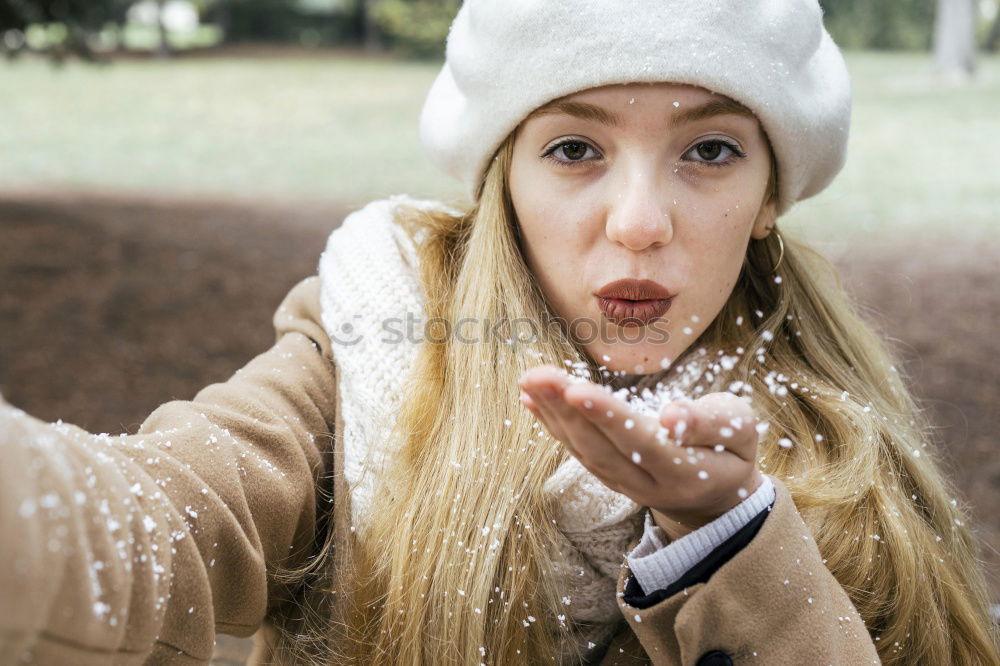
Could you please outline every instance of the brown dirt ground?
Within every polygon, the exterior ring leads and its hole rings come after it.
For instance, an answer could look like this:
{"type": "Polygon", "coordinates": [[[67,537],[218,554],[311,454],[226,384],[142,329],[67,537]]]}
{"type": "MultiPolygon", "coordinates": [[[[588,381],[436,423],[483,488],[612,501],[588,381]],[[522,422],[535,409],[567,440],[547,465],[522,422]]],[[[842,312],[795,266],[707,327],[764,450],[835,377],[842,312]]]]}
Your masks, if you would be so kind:
{"type": "MultiPolygon", "coordinates": [[[[269,318],[292,284],[314,272],[327,233],[338,224],[345,210],[334,206],[163,200],[88,194],[0,193],[0,390],[8,401],[45,420],[63,419],[96,432],[134,431],[151,409],[172,398],[188,399],[209,382],[222,381],[274,340],[269,318]]],[[[1000,295],[997,285],[1000,242],[942,240],[939,244],[924,238],[888,246],[850,248],[837,263],[849,287],[865,305],[870,318],[895,341],[913,389],[936,426],[944,461],[963,498],[971,503],[989,571],[1000,571],[1000,458],[995,441],[1000,399],[1000,295]]],[[[247,642],[220,636],[217,664],[241,664],[247,642]]],[[[994,600],[1000,600],[1000,578],[991,579],[994,600]]]]}

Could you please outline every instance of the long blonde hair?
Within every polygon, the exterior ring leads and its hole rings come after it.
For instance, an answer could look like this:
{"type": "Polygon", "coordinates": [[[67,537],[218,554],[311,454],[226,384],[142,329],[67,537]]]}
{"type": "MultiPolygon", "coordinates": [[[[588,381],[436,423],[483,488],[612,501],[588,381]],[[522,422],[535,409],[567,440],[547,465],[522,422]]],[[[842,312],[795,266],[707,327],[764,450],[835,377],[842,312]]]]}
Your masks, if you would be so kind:
{"type": "MultiPolygon", "coordinates": [[[[577,627],[566,625],[554,573],[557,558],[553,507],[541,487],[566,455],[518,403],[517,379],[530,366],[567,360],[585,365],[595,382],[609,379],[568,335],[539,336],[530,355],[518,344],[517,331],[501,329],[501,334],[475,344],[459,344],[450,334],[430,338],[422,345],[392,437],[399,437],[402,453],[382,471],[379,503],[345,570],[330,572],[331,536],[312,565],[283,577],[299,594],[297,612],[285,615],[279,650],[308,663],[474,664],[542,663],[560,660],[559,648],[577,627]],[[330,626],[327,605],[332,597],[342,602],[341,624],[330,626]]],[[[692,348],[745,349],[726,379],[741,381],[770,427],[760,443],[760,468],[786,482],[828,565],[863,617],[884,663],[985,664],[995,658],[996,638],[966,516],[936,465],[928,429],[881,340],[857,314],[830,264],[803,244],[786,237],[780,285],[767,272],[779,258],[775,235],[750,243],[741,277],[722,312],[692,348]],[[795,443],[790,447],[777,444],[782,437],[795,443]]],[[[425,233],[419,252],[427,318],[455,322],[463,316],[482,322],[545,321],[549,312],[522,255],[507,183],[515,131],[499,149],[485,176],[476,205],[464,215],[412,211],[398,220],[408,229],[425,233]]],[[[643,376],[638,386],[654,386],[666,373],[643,376]]],[[[770,193],[777,191],[773,167],[770,193]]]]}

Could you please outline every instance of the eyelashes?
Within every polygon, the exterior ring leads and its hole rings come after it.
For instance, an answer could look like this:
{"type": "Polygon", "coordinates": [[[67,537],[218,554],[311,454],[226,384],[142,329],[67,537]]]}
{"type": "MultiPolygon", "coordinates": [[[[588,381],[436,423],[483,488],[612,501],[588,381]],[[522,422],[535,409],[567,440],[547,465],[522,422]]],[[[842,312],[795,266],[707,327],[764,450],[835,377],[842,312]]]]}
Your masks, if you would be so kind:
{"type": "MultiPolygon", "coordinates": [[[[714,138],[697,143],[684,153],[682,159],[712,168],[726,167],[747,156],[734,142],[719,138],[714,138]],[[718,146],[724,151],[728,150],[729,154],[725,159],[718,161],[699,159],[687,159],[686,156],[698,152],[698,149],[706,146],[718,146]]],[[[599,158],[586,158],[590,154],[600,155],[591,143],[582,139],[571,138],[561,141],[550,147],[540,157],[561,167],[570,168],[576,168],[594,161],[599,158]],[[584,156],[578,159],[564,159],[555,156],[557,152],[567,148],[572,148],[574,152],[579,152],[580,148],[584,150],[584,156]]]]}
{"type": "Polygon", "coordinates": [[[685,155],[695,152],[703,146],[719,146],[720,148],[729,150],[731,154],[725,159],[719,162],[708,160],[695,160],[707,166],[714,167],[726,166],[737,160],[745,157],[745,153],[740,150],[738,146],[733,143],[723,139],[712,139],[700,142],[691,148],[685,155]]]}
{"type": "Polygon", "coordinates": [[[559,159],[552,156],[558,151],[567,147],[584,147],[589,154],[590,150],[597,154],[596,150],[592,145],[585,141],[576,139],[567,139],[556,144],[543,153],[542,157],[560,166],[567,167],[574,167],[578,165],[593,160],[575,159],[559,159]]]}

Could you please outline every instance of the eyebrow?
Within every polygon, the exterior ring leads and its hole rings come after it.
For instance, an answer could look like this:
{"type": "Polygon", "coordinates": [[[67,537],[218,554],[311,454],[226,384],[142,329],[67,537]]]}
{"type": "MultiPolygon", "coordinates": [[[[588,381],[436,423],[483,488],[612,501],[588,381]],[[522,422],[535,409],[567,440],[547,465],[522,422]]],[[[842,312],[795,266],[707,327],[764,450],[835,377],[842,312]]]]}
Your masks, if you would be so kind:
{"type": "MultiPolygon", "coordinates": [[[[594,104],[575,101],[555,101],[537,109],[528,116],[528,118],[553,114],[565,114],[612,127],[621,127],[624,123],[621,115],[594,104]]],[[[674,126],[695,122],[720,115],[736,115],[754,119],[757,117],[748,108],[737,102],[728,98],[723,98],[710,101],[700,105],[691,107],[670,116],[670,124],[674,126]]]]}

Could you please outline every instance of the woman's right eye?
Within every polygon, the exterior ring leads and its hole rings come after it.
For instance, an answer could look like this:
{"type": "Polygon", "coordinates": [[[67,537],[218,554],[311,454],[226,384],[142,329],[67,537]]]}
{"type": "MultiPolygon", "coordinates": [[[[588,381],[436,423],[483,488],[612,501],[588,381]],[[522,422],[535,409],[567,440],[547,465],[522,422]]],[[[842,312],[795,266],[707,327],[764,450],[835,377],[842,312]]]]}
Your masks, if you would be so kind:
{"type": "Polygon", "coordinates": [[[567,166],[572,167],[584,162],[590,161],[599,155],[592,145],[584,141],[574,139],[561,142],[553,146],[543,154],[543,158],[551,161],[561,166],[567,166]],[[592,156],[587,158],[592,152],[592,156]]]}

